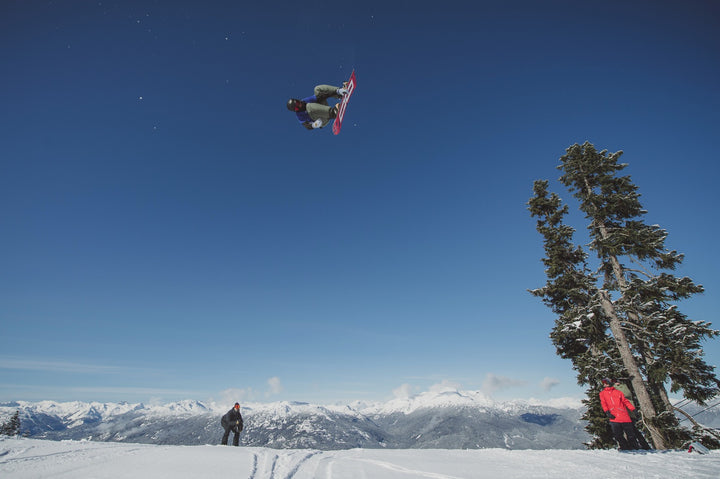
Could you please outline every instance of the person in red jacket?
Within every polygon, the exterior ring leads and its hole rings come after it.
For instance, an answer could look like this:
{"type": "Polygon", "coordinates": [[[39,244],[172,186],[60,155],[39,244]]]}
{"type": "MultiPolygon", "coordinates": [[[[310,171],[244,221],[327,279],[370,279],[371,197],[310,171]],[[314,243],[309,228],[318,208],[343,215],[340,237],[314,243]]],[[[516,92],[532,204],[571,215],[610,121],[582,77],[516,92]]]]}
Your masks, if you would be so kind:
{"type": "Polygon", "coordinates": [[[640,449],[636,436],[632,421],[627,410],[634,411],[635,409],[634,405],[626,398],[622,392],[614,388],[612,380],[607,378],[602,380],[604,388],[599,394],[602,408],[605,412],[610,421],[612,432],[619,446],[620,450],[627,450],[640,449]]]}

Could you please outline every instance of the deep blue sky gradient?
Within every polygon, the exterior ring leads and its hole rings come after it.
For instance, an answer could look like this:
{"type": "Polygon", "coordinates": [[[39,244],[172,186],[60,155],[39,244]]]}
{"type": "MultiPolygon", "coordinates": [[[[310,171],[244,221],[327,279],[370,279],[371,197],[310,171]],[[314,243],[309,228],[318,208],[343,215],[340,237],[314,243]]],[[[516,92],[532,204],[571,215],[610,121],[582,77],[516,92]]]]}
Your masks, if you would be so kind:
{"type": "MultiPolygon", "coordinates": [[[[719,326],[717,142],[720,132],[720,8],[716,2],[611,1],[607,2],[524,1],[370,2],[57,2],[5,1],[0,7],[0,323],[4,343],[0,355],[0,399],[135,401],[237,397],[246,400],[293,400],[327,402],[390,398],[396,388],[417,392],[443,381],[486,391],[499,398],[581,396],[570,363],[557,358],[548,339],[553,314],[525,290],[544,285],[542,242],[526,209],[535,178],[556,180],[558,159],[568,146],[588,140],[599,149],[622,150],[648,213],[646,220],[669,229],[668,247],[687,254],[682,273],[707,287],[707,293],[680,305],[683,313],[719,326]],[[308,96],[317,83],[340,84],[355,68],[359,82],[340,135],[303,129],[285,108],[286,98],[308,96]]],[[[719,364],[720,350],[717,340],[706,345],[708,362],[719,364]]],[[[551,188],[572,200],[556,181],[551,188]]],[[[581,242],[585,222],[575,223],[581,242]]]]}

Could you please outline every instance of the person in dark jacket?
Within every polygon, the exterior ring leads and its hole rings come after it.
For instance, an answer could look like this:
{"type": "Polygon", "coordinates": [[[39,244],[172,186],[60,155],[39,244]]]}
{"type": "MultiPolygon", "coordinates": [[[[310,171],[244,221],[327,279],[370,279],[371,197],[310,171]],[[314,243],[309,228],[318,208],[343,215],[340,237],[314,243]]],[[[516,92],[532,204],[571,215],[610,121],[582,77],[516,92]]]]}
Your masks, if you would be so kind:
{"type": "Polygon", "coordinates": [[[310,130],[321,128],[327,125],[332,119],[336,118],[338,110],[339,103],[330,108],[326,99],[331,98],[340,99],[349,92],[344,86],[341,88],[329,85],[317,85],[314,89],[314,94],[301,100],[299,99],[291,98],[287,103],[288,110],[295,112],[299,122],[306,128],[310,130]]]}
{"type": "Polygon", "coordinates": [[[603,379],[602,381],[604,388],[599,394],[602,408],[609,420],[613,434],[621,450],[631,450],[640,449],[638,442],[635,435],[635,429],[629,414],[627,410],[634,411],[635,407],[625,396],[622,392],[613,387],[613,381],[610,379],[603,379]]]}
{"type": "Polygon", "coordinates": [[[235,403],[234,407],[224,415],[222,416],[221,423],[224,429],[224,433],[221,444],[223,445],[227,445],[230,431],[234,431],[233,444],[235,446],[239,446],[239,435],[243,428],[243,420],[240,411],[240,407],[239,403],[235,403]]]}

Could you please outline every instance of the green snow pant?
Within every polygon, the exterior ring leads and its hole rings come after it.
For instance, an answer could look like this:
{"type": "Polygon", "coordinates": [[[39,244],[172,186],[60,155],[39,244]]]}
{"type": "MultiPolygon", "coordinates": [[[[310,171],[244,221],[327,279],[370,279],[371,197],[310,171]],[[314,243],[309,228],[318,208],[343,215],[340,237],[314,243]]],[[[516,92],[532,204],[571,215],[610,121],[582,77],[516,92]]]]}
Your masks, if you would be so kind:
{"type": "Polygon", "coordinates": [[[328,85],[317,85],[314,89],[314,94],[318,100],[318,103],[308,103],[306,106],[306,110],[313,121],[318,119],[322,120],[322,127],[326,126],[333,117],[331,115],[331,107],[327,104],[327,99],[331,97],[340,99],[342,97],[336,93],[339,87],[328,85]]]}

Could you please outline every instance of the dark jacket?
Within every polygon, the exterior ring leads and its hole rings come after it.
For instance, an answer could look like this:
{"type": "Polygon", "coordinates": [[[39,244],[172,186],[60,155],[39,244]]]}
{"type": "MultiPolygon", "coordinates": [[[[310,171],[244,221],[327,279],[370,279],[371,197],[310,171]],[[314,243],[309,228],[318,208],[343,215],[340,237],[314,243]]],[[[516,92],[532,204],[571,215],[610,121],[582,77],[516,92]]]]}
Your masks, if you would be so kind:
{"type": "Polygon", "coordinates": [[[233,428],[237,427],[238,432],[243,431],[243,420],[240,411],[234,408],[221,417],[221,423],[224,429],[233,428]]]}
{"type": "MultiPolygon", "coordinates": [[[[303,124],[314,121],[310,116],[305,107],[302,111],[295,112],[299,122],[303,124]]],[[[302,100],[305,103],[317,103],[317,99],[314,95],[311,97],[309,97],[302,100]]]]}

